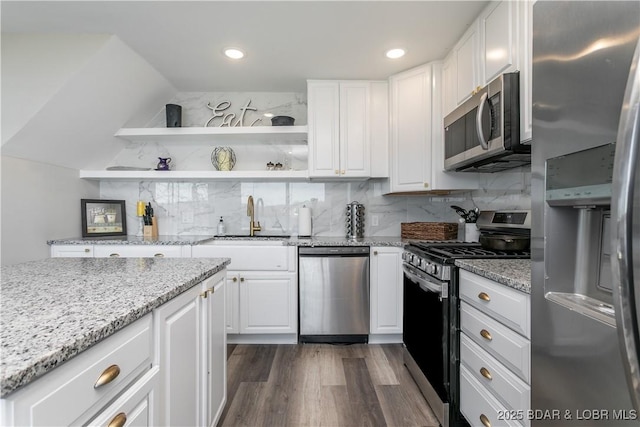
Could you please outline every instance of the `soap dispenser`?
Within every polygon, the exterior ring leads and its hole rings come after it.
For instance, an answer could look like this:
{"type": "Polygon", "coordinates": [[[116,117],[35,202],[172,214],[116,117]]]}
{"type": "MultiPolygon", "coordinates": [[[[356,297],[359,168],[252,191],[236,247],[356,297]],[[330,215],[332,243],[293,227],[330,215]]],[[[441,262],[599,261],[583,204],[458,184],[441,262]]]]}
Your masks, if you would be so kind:
{"type": "Polygon", "coordinates": [[[221,215],[219,222],[217,226],[217,235],[219,236],[223,236],[225,233],[225,225],[223,221],[223,217],[221,215]]]}

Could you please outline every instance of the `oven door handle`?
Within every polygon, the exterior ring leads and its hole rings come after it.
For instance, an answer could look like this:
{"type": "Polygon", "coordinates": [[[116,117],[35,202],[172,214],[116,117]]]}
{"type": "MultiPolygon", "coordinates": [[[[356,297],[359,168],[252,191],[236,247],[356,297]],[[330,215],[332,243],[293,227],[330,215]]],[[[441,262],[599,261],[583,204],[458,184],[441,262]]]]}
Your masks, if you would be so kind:
{"type": "Polygon", "coordinates": [[[424,276],[420,274],[412,268],[405,264],[403,264],[403,270],[408,279],[417,284],[423,291],[428,292],[433,292],[438,294],[442,298],[448,298],[448,285],[446,282],[442,282],[431,279],[427,276],[424,276]]]}

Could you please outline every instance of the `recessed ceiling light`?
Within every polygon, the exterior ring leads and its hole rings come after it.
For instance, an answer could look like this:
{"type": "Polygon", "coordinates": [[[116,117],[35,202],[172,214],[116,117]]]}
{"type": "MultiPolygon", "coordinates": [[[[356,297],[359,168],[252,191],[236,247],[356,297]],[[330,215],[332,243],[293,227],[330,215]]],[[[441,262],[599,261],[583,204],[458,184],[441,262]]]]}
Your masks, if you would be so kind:
{"type": "Polygon", "coordinates": [[[405,55],[405,50],[400,48],[395,48],[397,49],[391,49],[386,52],[386,54],[387,58],[392,59],[396,59],[401,57],[405,55]]]}
{"type": "Polygon", "coordinates": [[[244,57],[245,55],[243,51],[237,48],[227,48],[223,50],[225,55],[226,56],[232,59],[240,59],[244,57]]]}

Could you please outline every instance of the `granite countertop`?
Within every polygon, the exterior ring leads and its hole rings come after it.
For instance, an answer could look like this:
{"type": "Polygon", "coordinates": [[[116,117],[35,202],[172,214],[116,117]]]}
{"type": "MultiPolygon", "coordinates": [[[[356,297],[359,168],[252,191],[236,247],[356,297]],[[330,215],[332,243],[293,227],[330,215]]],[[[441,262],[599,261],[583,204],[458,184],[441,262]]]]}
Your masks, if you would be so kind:
{"type": "Polygon", "coordinates": [[[229,263],[229,258],[54,258],[1,267],[0,297],[2,301],[0,316],[0,398],[5,396],[37,378],[153,310],[157,307],[225,268],[229,263]]]}
{"type": "Polygon", "coordinates": [[[80,238],[82,237],[72,238],[54,239],[46,241],[48,245],[58,244],[67,245],[85,245],[89,244],[106,245],[196,245],[211,240],[213,236],[179,235],[162,235],[155,238],[129,235],[120,237],[98,237],[80,238]]]}
{"type": "Polygon", "coordinates": [[[528,259],[470,259],[468,260],[456,260],[454,264],[461,268],[523,292],[530,294],[531,290],[531,261],[528,259]]]}
{"type": "Polygon", "coordinates": [[[284,235],[258,235],[253,237],[236,235],[228,235],[226,236],[160,236],[156,238],[146,238],[138,236],[91,238],[80,238],[58,239],[46,241],[50,245],[54,244],[71,245],[84,245],[88,244],[99,245],[116,245],[120,244],[129,245],[197,245],[209,243],[213,241],[227,241],[248,240],[282,242],[283,245],[292,246],[384,246],[403,247],[412,240],[389,236],[375,236],[352,240],[345,237],[325,237],[321,236],[306,238],[284,235]]]}

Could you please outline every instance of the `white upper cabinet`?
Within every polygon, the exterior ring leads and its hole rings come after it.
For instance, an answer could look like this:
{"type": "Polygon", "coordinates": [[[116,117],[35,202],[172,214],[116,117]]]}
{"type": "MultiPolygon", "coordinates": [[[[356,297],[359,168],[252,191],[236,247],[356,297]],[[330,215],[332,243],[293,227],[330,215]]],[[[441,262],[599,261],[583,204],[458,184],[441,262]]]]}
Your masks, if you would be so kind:
{"type": "Polygon", "coordinates": [[[533,0],[523,1],[493,1],[485,8],[445,59],[443,66],[443,116],[447,115],[479,90],[501,74],[516,71],[520,71],[521,140],[525,141],[531,139],[531,16],[533,0]]]}
{"type": "Polygon", "coordinates": [[[444,152],[442,110],[442,64],[435,62],[414,68],[390,77],[390,134],[391,156],[390,193],[468,189],[479,188],[474,173],[444,172],[444,152]]]}
{"type": "Polygon", "coordinates": [[[325,81],[309,80],[308,86],[309,158],[309,178],[354,178],[385,177],[389,175],[386,165],[388,154],[387,122],[388,118],[387,86],[385,82],[357,81],[325,81]]]}
{"type": "Polygon", "coordinates": [[[481,86],[486,85],[502,73],[518,70],[518,29],[519,25],[517,13],[520,2],[502,1],[491,3],[482,13],[479,18],[481,51],[480,62],[482,69],[482,75],[481,86]]]}
{"type": "Polygon", "coordinates": [[[480,66],[479,61],[479,42],[478,25],[476,20],[467,31],[462,38],[454,48],[454,54],[456,58],[457,69],[455,89],[456,102],[457,106],[470,97],[476,90],[480,84],[481,79],[479,75],[480,66]]]}

